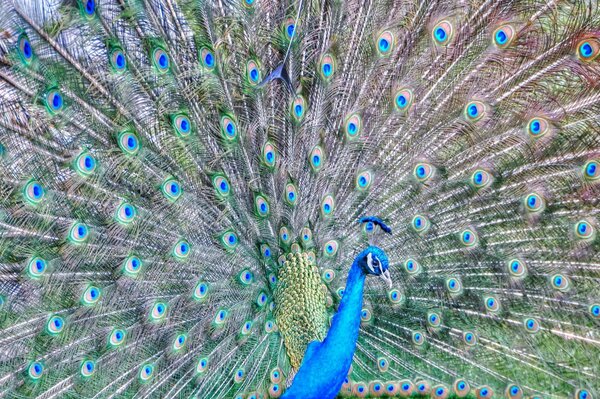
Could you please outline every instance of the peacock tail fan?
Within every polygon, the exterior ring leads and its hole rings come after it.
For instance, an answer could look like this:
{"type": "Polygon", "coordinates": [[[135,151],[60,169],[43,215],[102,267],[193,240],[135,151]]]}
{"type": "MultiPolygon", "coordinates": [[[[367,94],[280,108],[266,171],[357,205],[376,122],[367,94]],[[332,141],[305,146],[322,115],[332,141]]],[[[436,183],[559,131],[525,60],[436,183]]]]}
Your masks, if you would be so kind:
{"type": "Polygon", "coordinates": [[[283,395],[311,342],[323,340],[343,296],[347,275],[356,255],[374,241],[387,254],[393,287],[370,277],[365,282],[359,334],[351,369],[339,395],[347,397],[527,397],[591,399],[600,395],[600,117],[600,7],[594,0],[364,0],[4,0],[0,2],[0,398],[184,397],[254,399],[283,395]],[[373,222],[356,223],[364,215],[375,215],[395,229],[393,235],[381,236],[373,222]]]}

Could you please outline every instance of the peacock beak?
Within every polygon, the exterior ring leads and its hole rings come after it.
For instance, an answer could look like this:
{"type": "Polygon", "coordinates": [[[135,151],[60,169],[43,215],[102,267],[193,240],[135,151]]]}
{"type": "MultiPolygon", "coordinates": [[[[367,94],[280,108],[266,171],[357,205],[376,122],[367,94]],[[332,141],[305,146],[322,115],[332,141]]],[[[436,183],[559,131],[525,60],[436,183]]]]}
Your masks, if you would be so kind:
{"type": "Polygon", "coordinates": [[[387,283],[389,288],[391,289],[393,284],[389,270],[385,270],[384,272],[380,274],[380,277],[387,283]]]}

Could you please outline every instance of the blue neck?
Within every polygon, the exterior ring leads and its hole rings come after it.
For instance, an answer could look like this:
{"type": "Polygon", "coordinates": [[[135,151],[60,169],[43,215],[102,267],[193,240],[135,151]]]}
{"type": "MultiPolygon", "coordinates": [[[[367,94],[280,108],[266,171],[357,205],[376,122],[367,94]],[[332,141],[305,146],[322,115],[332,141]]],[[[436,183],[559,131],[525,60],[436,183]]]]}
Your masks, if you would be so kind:
{"type": "Polygon", "coordinates": [[[333,317],[332,324],[323,345],[337,347],[344,355],[343,363],[347,364],[346,373],[350,366],[355,349],[359,333],[363,298],[364,283],[366,275],[358,263],[359,256],[354,261],[349,271],[345,288],[337,313],[333,317]]]}

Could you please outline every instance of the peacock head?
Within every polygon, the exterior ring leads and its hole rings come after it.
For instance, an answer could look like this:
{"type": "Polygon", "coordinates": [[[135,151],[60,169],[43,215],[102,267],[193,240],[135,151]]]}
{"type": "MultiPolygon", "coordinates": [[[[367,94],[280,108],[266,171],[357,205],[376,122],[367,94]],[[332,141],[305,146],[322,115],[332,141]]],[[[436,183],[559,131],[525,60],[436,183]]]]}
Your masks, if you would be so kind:
{"type": "Polygon", "coordinates": [[[379,276],[387,283],[390,288],[392,287],[392,282],[389,270],[389,261],[387,255],[381,248],[374,246],[369,246],[358,255],[356,259],[358,264],[365,274],[369,274],[379,276]]]}
{"type": "MultiPolygon", "coordinates": [[[[392,286],[392,282],[389,270],[389,261],[385,252],[380,248],[372,244],[359,254],[355,259],[365,274],[370,274],[380,276],[388,285],[390,289],[392,286]]],[[[376,216],[364,216],[359,219],[359,224],[366,226],[366,231],[374,233],[375,226],[378,226],[380,231],[385,234],[390,235],[392,234],[392,229],[380,218],[376,216]]]]}

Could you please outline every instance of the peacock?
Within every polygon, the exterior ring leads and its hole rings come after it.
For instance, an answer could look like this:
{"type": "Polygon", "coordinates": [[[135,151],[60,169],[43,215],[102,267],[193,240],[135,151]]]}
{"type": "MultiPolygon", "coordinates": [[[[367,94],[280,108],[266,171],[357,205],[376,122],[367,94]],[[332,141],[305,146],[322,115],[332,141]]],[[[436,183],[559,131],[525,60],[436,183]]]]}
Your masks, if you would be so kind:
{"type": "Polygon", "coordinates": [[[0,398],[153,398],[318,399],[379,397],[592,399],[600,394],[600,7],[594,0],[4,0],[0,2],[0,398]]]}

